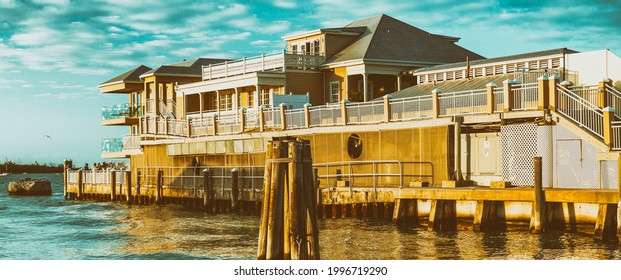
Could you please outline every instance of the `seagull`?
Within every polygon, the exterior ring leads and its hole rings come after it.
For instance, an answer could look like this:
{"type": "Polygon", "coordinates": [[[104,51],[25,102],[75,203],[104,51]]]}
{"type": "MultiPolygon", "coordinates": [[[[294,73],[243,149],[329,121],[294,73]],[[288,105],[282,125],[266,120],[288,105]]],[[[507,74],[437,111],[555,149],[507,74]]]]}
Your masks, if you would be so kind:
{"type": "Polygon", "coordinates": [[[52,139],[52,137],[48,135],[44,135],[44,137],[51,139],[52,139]]]}

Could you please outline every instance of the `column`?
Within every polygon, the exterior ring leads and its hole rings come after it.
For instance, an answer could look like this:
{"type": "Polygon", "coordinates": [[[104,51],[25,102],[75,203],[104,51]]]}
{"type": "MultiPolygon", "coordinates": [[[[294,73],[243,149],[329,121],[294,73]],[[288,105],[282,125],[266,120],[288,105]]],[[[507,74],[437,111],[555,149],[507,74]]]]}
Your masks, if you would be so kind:
{"type": "Polygon", "coordinates": [[[549,92],[548,77],[545,75],[542,76],[537,79],[538,83],[538,107],[537,105],[538,110],[548,109],[549,103],[549,92]]]}
{"type": "Polygon", "coordinates": [[[495,101],[494,91],[497,86],[495,83],[491,82],[487,84],[486,83],[487,95],[487,113],[489,114],[493,114],[494,112],[496,100],[495,101]]]}
{"type": "Polygon", "coordinates": [[[439,99],[439,95],[441,92],[442,91],[438,88],[432,90],[432,98],[433,118],[438,118],[440,114],[439,108],[440,109],[439,99]]]}
{"type": "Polygon", "coordinates": [[[552,111],[555,111],[558,106],[558,97],[557,99],[558,94],[558,90],[557,86],[559,82],[560,78],[558,75],[554,74],[554,75],[548,77],[549,95],[550,100],[549,102],[549,106],[552,111]]]}
{"type": "Polygon", "coordinates": [[[200,106],[199,108],[200,118],[203,119],[204,105],[204,93],[202,92],[200,93],[199,94],[199,100],[200,106]]]}
{"type": "Polygon", "coordinates": [[[402,79],[402,75],[397,75],[397,91],[400,91],[401,89],[402,79]]]}
{"type": "Polygon", "coordinates": [[[220,101],[220,94],[219,90],[216,90],[216,112],[217,112],[219,116],[220,114],[220,108],[221,106],[220,101]]]}
{"type": "Polygon", "coordinates": [[[363,92],[364,102],[367,102],[368,100],[368,75],[367,73],[363,73],[363,92]]]}

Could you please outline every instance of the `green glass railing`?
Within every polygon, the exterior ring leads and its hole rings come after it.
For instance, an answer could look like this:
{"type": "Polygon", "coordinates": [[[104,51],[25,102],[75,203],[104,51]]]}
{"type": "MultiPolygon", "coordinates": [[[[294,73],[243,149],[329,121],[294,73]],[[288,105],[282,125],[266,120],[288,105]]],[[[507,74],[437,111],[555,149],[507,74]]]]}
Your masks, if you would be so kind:
{"type": "Polygon", "coordinates": [[[119,152],[123,151],[123,142],[122,138],[111,138],[109,139],[104,139],[102,142],[102,153],[106,153],[119,152]]]}
{"type": "Polygon", "coordinates": [[[132,106],[126,103],[127,104],[122,104],[102,107],[101,116],[102,120],[106,120],[122,118],[127,117],[137,117],[142,115],[141,107],[137,106],[132,106]]]}

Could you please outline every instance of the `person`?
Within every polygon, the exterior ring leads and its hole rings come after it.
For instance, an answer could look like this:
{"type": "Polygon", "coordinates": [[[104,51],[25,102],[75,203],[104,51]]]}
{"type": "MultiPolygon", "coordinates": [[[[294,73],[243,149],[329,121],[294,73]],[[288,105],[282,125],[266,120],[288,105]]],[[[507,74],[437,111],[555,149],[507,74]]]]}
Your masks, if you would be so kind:
{"type": "Polygon", "coordinates": [[[84,168],[84,170],[89,170],[89,166],[88,163],[85,163],[84,168]]]}

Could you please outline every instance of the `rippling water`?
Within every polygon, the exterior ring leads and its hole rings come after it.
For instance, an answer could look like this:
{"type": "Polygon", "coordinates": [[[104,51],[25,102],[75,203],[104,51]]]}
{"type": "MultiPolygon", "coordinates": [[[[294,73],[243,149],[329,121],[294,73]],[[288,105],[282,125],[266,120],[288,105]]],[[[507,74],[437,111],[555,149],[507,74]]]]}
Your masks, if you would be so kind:
{"type": "MultiPolygon", "coordinates": [[[[0,259],[253,259],[256,253],[259,221],[259,216],[227,214],[212,215],[186,210],[179,206],[129,206],[121,204],[65,201],[62,196],[62,174],[46,175],[31,174],[0,177],[0,259]],[[52,182],[53,195],[41,197],[9,197],[7,193],[7,182],[25,177],[46,178],[52,182]]],[[[477,233],[470,231],[443,233],[428,232],[423,228],[397,227],[388,222],[354,219],[320,219],[320,236],[322,259],[621,259],[621,251],[618,245],[595,242],[591,234],[577,233],[552,232],[536,235],[523,230],[493,233],[477,233]]]]}

